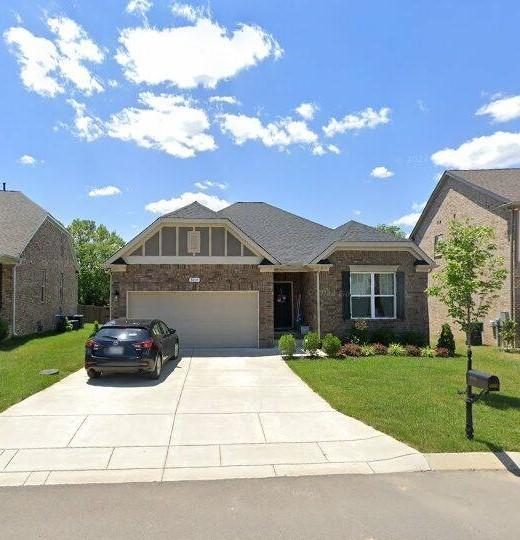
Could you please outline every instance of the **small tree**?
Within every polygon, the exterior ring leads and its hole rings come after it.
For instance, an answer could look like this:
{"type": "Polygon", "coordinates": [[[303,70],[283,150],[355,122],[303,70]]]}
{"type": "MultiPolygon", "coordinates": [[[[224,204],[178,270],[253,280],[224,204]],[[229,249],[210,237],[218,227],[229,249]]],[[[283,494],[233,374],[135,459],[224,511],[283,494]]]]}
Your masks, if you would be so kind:
{"type": "MultiPolygon", "coordinates": [[[[447,306],[448,313],[466,334],[467,354],[467,370],[472,369],[471,332],[475,324],[481,321],[488,313],[493,302],[497,297],[507,275],[503,258],[497,255],[497,248],[494,242],[495,234],[491,227],[471,225],[468,221],[463,222],[454,220],[450,223],[448,238],[437,244],[438,253],[442,258],[442,268],[433,277],[433,285],[426,290],[430,296],[437,298],[447,306]]],[[[471,404],[473,398],[471,387],[467,384],[466,397],[466,434],[470,440],[473,436],[471,404]]]]}
{"type": "Polygon", "coordinates": [[[517,333],[518,326],[517,322],[511,319],[508,319],[502,322],[499,334],[501,339],[505,345],[505,349],[510,349],[514,347],[515,342],[517,333]]]}
{"type": "Polygon", "coordinates": [[[453,334],[450,325],[446,323],[442,325],[441,330],[437,344],[437,348],[443,348],[448,350],[451,357],[455,355],[455,342],[453,334]]]}
{"type": "Polygon", "coordinates": [[[377,230],[384,232],[390,233],[399,238],[406,238],[407,236],[406,232],[399,226],[398,225],[378,224],[376,227],[377,230]]]}

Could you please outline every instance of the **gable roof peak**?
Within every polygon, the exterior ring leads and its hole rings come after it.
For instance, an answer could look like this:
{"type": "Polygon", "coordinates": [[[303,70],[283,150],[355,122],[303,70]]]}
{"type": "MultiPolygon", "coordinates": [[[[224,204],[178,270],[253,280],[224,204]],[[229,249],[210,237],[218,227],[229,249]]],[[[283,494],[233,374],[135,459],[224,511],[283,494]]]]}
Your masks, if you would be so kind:
{"type": "Polygon", "coordinates": [[[195,201],[178,209],[163,215],[162,217],[173,218],[181,218],[206,219],[217,218],[219,217],[218,213],[212,210],[198,201],[195,201]]]}

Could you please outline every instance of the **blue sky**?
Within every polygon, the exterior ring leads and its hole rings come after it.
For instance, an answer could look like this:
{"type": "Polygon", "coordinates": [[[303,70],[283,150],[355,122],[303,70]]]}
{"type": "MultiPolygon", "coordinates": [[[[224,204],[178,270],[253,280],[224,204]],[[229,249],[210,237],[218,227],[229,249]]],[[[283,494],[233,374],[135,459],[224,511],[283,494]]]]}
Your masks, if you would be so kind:
{"type": "Polygon", "coordinates": [[[0,9],[2,93],[0,103],[0,175],[11,189],[20,189],[66,224],[76,217],[95,219],[129,239],[162,213],[197,198],[216,208],[240,200],[265,201],[333,227],[353,218],[369,224],[397,222],[409,229],[443,169],[520,166],[520,82],[517,64],[520,5],[516,2],[451,1],[379,2],[323,1],[260,2],[218,1],[186,4],[167,0],[3,1],[0,9]]]}

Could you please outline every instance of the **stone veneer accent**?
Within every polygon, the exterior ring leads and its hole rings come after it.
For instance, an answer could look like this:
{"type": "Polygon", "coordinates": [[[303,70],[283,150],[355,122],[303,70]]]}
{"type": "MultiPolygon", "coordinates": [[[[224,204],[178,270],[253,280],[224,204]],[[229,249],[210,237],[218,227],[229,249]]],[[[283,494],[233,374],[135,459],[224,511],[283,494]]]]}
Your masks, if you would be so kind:
{"type": "Polygon", "coordinates": [[[192,290],[205,291],[259,291],[259,335],[261,347],[271,347],[273,343],[273,273],[261,273],[256,265],[194,265],[128,265],[125,272],[112,272],[112,318],[126,317],[126,300],[128,291],[188,291],[192,290]],[[188,283],[191,276],[201,277],[200,283],[196,284],[188,283]],[[119,294],[119,299],[116,303],[113,293],[117,290],[119,294]]]}
{"type": "MultiPolygon", "coordinates": [[[[47,218],[35,234],[25,249],[20,260],[16,265],[16,335],[24,335],[40,331],[47,331],[55,328],[55,314],[72,314],[77,312],[78,283],[74,257],[69,235],[47,218]],[[44,302],[41,301],[42,272],[46,270],[46,280],[44,302]],[[63,271],[64,277],[63,300],[60,296],[61,275],[63,271]]],[[[1,317],[8,322],[12,332],[13,265],[2,265],[3,285],[1,317]]]]}
{"type": "Polygon", "coordinates": [[[415,257],[408,252],[388,251],[337,251],[328,258],[333,265],[328,272],[320,272],[321,330],[322,335],[331,332],[343,339],[347,336],[356,320],[343,320],[342,295],[342,272],[348,271],[350,265],[398,265],[398,271],[405,272],[405,317],[401,320],[367,320],[369,330],[374,330],[378,328],[386,328],[396,333],[411,331],[420,332],[428,338],[429,329],[427,305],[427,299],[424,291],[427,287],[427,273],[416,272],[414,264],[415,257]]]}
{"type": "MultiPolygon", "coordinates": [[[[470,188],[461,186],[457,183],[448,181],[439,192],[420,227],[416,233],[414,240],[429,255],[434,259],[434,239],[436,235],[442,234],[447,235],[449,222],[454,219],[460,220],[467,219],[474,224],[490,226],[495,230],[498,254],[504,257],[506,267],[510,272],[511,262],[511,231],[512,227],[511,210],[500,208],[496,201],[470,188]]],[[[516,309],[512,309],[511,288],[512,280],[508,276],[497,300],[492,306],[489,314],[484,321],[483,343],[492,345],[497,343],[488,320],[496,318],[503,311],[516,313],[516,318],[520,317],[520,309],[517,301],[516,309]]],[[[430,317],[430,329],[432,340],[436,340],[442,324],[446,322],[450,322],[456,338],[461,340],[465,337],[447,315],[447,309],[437,299],[428,298],[428,306],[430,317]]],[[[432,275],[442,267],[443,260],[437,257],[438,268],[432,271],[432,275]]],[[[515,279],[515,289],[520,292],[520,279],[517,275],[515,279]]],[[[517,267],[513,272],[518,273],[517,267]]],[[[517,292],[516,299],[520,298],[517,292]]]]}

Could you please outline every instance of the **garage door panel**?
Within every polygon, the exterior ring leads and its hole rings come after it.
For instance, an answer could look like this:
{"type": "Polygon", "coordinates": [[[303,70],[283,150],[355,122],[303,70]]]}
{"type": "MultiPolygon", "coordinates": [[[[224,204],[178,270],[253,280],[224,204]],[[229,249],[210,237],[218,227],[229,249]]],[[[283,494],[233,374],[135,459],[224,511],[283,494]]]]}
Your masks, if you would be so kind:
{"type": "Polygon", "coordinates": [[[258,347],[258,297],[256,292],[224,291],[226,292],[129,292],[127,313],[129,318],[156,318],[164,320],[169,326],[177,329],[182,345],[198,347],[258,347]]]}

